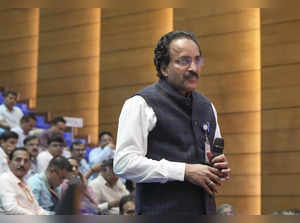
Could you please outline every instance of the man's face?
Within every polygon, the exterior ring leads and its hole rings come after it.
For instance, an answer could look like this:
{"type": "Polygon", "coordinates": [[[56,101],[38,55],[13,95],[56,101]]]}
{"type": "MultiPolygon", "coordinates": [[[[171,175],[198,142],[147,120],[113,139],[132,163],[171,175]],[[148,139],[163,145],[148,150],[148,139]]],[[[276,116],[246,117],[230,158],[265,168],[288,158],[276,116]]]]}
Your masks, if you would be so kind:
{"type": "Polygon", "coordinates": [[[65,131],[66,127],[66,124],[63,122],[57,122],[59,123],[55,123],[57,124],[52,128],[54,133],[58,135],[62,135],[65,131]]]}
{"type": "Polygon", "coordinates": [[[8,94],[7,98],[6,96],[4,100],[4,101],[7,106],[7,107],[11,107],[11,108],[16,104],[17,100],[17,96],[16,96],[12,94],[8,94]]]}
{"type": "Polygon", "coordinates": [[[112,167],[111,167],[105,166],[107,167],[103,167],[102,174],[103,178],[112,186],[117,182],[118,178],[119,177],[115,175],[113,171],[112,167]]]}
{"type": "Polygon", "coordinates": [[[39,152],[39,140],[40,139],[36,138],[34,139],[33,139],[27,142],[24,146],[29,152],[31,155],[31,156],[35,158],[35,156],[36,158],[39,152]]]}
{"type": "Polygon", "coordinates": [[[65,169],[60,169],[54,168],[56,169],[52,169],[48,170],[50,171],[48,175],[48,181],[50,185],[54,188],[55,188],[62,184],[64,180],[68,177],[69,173],[70,172],[65,169]]]}
{"type": "Polygon", "coordinates": [[[1,145],[4,150],[8,156],[16,147],[18,139],[14,138],[10,138],[5,141],[3,140],[1,145]]]}
{"type": "Polygon", "coordinates": [[[35,126],[36,125],[36,121],[33,119],[31,119],[21,124],[22,126],[23,131],[26,133],[30,132],[35,126]]]}
{"type": "Polygon", "coordinates": [[[198,81],[201,69],[203,65],[203,59],[200,55],[199,49],[197,45],[193,40],[182,38],[178,39],[171,41],[169,48],[170,58],[169,65],[161,70],[163,74],[166,78],[168,82],[182,94],[185,95],[191,92],[197,88],[198,81]]]}
{"type": "Polygon", "coordinates": [[[59,142],[51,142],[48,147],[48,151],[55,157],[56,156],[60,156],[62,154],[63,150],[63,143],[59,142]]]}
{"type": "Polygon", "coordinates": [[[20,179],[22,179],[27,173],[30,168],[31,163],[29,154],[25,151],[16,151],[13,156],[12,160],[9,161],[9,165],[10,169],[14,175],[20,179]]]}
{"type": "Polygon", "coordinates": [[[103,135],[100,139],[100,143],[99,144],[102,148],[111,143],[113,143],[113,138],[107,134],[103,135]]]}
{"type": "Polygon", "coordinates": [[[132,216],[136,215],[135,214],[135,203],[133,201],[130,201],[126,202],[123,206],[123,215],[132,216]]]}
{"type": "Polygon", "coordinates": [[[72,153],[71,151],[72,157],[73,157],[79,161],[80,161],[84,158],[85,152],[85,145],[83,144],[79,144],[77,145],[73,145],[72,153]]]}

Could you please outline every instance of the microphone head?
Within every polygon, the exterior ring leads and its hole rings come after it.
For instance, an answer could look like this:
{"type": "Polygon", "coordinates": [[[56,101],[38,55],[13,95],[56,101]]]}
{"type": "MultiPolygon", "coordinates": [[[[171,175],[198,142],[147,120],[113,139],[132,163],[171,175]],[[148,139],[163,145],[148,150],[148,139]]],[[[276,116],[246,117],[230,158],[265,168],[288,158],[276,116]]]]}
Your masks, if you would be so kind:
{"type": "Polygon", "coordinates": [[[215,138],[213,145],[212,151],[213,155],[218,155],[223,154],[224,146],[224,138],[215,138]]]}

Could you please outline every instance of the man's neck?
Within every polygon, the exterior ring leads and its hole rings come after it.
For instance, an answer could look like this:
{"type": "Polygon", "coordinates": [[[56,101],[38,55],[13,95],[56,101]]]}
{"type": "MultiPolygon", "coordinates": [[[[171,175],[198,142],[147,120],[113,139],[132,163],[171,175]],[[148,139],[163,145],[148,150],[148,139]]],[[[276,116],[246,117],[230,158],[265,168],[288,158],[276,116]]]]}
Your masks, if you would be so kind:
{"type": "Polygon", "coordinates": [[[6,108],[10,111],[12,111],[13,110],[13,106],[8,106],[10,105],[5,104],[6,108]]]}

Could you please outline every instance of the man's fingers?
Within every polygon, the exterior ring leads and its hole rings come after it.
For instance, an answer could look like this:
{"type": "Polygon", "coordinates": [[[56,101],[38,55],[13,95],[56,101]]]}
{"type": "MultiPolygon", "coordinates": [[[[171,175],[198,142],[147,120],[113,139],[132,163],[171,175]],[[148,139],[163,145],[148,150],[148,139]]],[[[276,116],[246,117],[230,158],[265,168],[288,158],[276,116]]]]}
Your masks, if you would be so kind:
{"type": "Polygon", "coordinates": [[[224,154],[220,154],[222,155],[219,155],[215,157],[211,160],[211,163],[218,163],[227,162],[227,160],[224,154]]]}
{"type": "Polygon", "coordinates": [[[207,185],[213,193],[217,193],[218,192],[216,186],[216,185],[213,181],[208,179],[207,181],[207,185]]]}
{"type": "Polygon", "coordinates": [[[200,185],[211,195],[213,195],[213,192],[210,188],[206,182],[202,182],[204,183],[200,185]]]}
{"type": "Polygon", "coordinates": [[[228,167],[228,162],[218,162],[220,163],[215,163],[214,166],[215,168],[220,169],[227,169],[228,167]]]}

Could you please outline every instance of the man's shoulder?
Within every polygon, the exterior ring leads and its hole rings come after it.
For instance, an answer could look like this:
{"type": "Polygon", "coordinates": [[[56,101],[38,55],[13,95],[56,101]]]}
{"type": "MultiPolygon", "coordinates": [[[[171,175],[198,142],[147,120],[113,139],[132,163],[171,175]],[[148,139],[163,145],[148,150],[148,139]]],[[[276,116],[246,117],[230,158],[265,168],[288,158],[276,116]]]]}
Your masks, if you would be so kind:
{"type": "Polygon", "coordinates": [[[45,183],[43,179],[42,174],[38,173],[37,173],[33,175],[28,179],[27,183],[28,181],[28,184],[33,185],[40,185],[45,183]]]}
{"type": "Polygon", "coordinates": [[[157,82],[154,83],[145,87],[138,91],[135,95],[142,95],[140,96],[151,94],[156,88],[157,82]]]}
{"type": "Polygon", "coordinates": [[[211,104],[211,103],[210,99],[203,94],[196,90],[194,91],[193,92],[193,97],[195,97],[199,100],[203,102],[205,102],[211,104]]]}
{"type": "Polygon", "coordinates": [[[19,107],[15,106],[13,107],[14,111],[15,112],[23,115],[23,113],[21,109],[19,107]]]}

